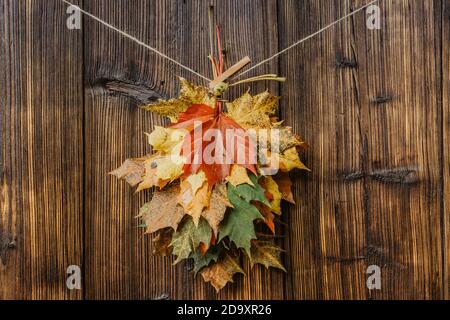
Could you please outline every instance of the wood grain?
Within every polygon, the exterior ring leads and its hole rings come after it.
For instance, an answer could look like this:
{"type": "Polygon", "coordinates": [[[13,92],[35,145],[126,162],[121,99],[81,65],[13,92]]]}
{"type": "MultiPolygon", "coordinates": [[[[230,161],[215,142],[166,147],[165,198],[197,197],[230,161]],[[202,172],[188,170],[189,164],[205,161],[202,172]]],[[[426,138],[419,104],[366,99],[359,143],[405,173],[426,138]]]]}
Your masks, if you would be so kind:
{"type": "Polygon", "coordinates": [[[443,204],[441,215],[442,223],[442,233],[444,241],[443,262],[443,269],[444,291],[445,299],[450,299],[450,195],[450,110],[450,3],[447,1],[442,1],[442,64],[441,69],[442,77],[442,84],[443,138],[442,144],[443,154],[443,158],[441,163],[443,188],[442,196],[443,204]]]}
{"type": "MultiPolygon", "coordinates": [[[[442,222],[440,163],[443,159],[440,143],[442,135],[441,122],[442,107],[438,101],[441,94],[440,65],[440,1],[413,2],[409,1],[382,1],[382,30],[367,30],[364,15],[358,15],[308,44],[301,50],[286,57],[281,68],[298,74],[282,93],[287,104],[285,116],[286,121],[305,131],[305,138],[312,146],[306,162],[314,171],[307,180],[297,180],[297,196],[303,200],[291,215],[290,226],[297,231],[290,237],[291,267],[295,271],[290,274],[295,298],[356,299],[435,299],[444,297],[442,222]],[[368,265],[379,265],[382,270],[382,291],[368,291],[365,285],[365,271],[368,265]]],[[[305,1],[298,5],[292,0],[279,12],[285,15],[285,43],[291,43],[299,32],[309,32],[364,4],[364,1],[305,1]],[[312,17],[299,20],[308,21],[308,25],[299,25],[295,17],[306,13],[312,17]]]]}
{"type": "MultiPolygon", "coordinates": [[[[286,250],[287,274],[246,266],[247,277],[237,276],[234,283],[218,294],[200,278],[194,279],[189,262],[172,267],[173,259],[152,257],[150,236],[144,236],[135,217],[140,206],[151,198],[151,193],[134,194],[132,189],[107,174],[126,159],[150,152],[144,134],[165,121],[138,108],[139,104],[177,95],[179,88],[176,78],[179,74],[201,85],[206,83],[86,17],[81,32],[66,29],[66,7],[57,0],[3,0],[0,5],[0,142],[0,299],[430,299],[450,299],[450,164],[450,1],[382,0],[382,30],[368,30],[364,11],[249,74],[277,73],[288,78],[286,84],[260,83],[249,87],[253,94],[267,89],[281,96],[281,117],[311,145],[303,157],[312,172],[294,174],[296,205],[285,205],[283,221],[276,230],[286,236],[278,241],[286,250]],[[73,264],[83,267],[83,290],[66,290],[66,268],[73,264]],[[382,267],[382,289],[369,291],[366,286],[366,270],[371,264],[382,267]]],[[[78,5],[210,78],[207,7],[214,5],[216,22],[221,26],[228,68],[247,55],[256,63],[362,5],[366,0],[219,0],[197,1],[169,0],[79,0],[78,5]]],[[[230,100],[248,89],[244,85],[229,91],[230,100]]]]}
{"type": "Polygon", "coordinates": [[[0,299],[80,299],[83,295],[82,290],[69,291],[66,287],[66,270],[69,265],[83,265],[82,229],[83,184],[82,165],[83,139],[82,132],[83,100],[82,91],[82,50],[81,33],[77,31],[70,32],[66,27],[64,6],[55,1],[27,1],[5,0],[0,3],[0,27],[1,47],[0,61],[1,119],[0,214],[0,299]]]}

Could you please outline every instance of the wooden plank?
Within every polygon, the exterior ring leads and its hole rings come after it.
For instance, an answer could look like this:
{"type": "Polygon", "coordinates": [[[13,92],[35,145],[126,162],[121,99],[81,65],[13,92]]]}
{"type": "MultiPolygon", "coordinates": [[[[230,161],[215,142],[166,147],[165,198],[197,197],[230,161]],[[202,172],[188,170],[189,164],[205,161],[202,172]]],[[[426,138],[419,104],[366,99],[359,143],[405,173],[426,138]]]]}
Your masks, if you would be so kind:
{"type": "MultiPolygon", "coordinates": [[[[131,42],[95,23],[87,22],[85,28],[85,42],[86,80],[88,87],[86,91],[86,216],[86,296],[90,299],[100,298],[125,299],[133,298],[144,299],[166,296],[174,299],[187,298],[283,298],[283,290],[279,286],[283,276],[279,273],[256,270],[244,279],[240,279],[218,297],[209,284],[205,285],[200,278],[194,279],[188,264],[172,266],[173,259],[151,257],[151,239],[138,229],[134,218],[143,202],[151,198],[150,194],[136,196],[129,187],[106,175],[127,158],[149,152],[143,132],[150,132],[162,119],[138,109],[134,103],[122,95],[112,95],[105,88],[105,82],[114,79],[148,88],[157,96],[174,96],[178,94],[178,85],[175,76],[180,75],[200,84],[207,84],[131,42]]],[[[207,58],[209,48],[208,33],[208,3],[177,1],[133,1],[133,6],[127,1],[116,1],[114,6],[108,6],[106,1],[97,0],[86,3],[87,10],[135,36],[203,74],[210,75],[210,65],[207,58]]],[[[275,1],[259,1],[241,1],[213,2],[227,53],[227,65],[230,66],[248,54],[254,59],[259,60],[276,51],[276,12],[275,1]],[[253,33],[259,31],[250,37],[240,35],[253,33]]],[[[265,84],[261,84],[255,88],[263,91],[265,84]]],[[[276,64],[272,64],[271,70],[276,72],[276,64]]]]}
{"type": "Polygon", "coordinates": [[[442,1],[442,17],[440,22],[442,25],[442,65],[441,69],[442,75],[442,95],[443,101],[442,105],[443,111],[443,141],[442,145],[443,151],[443,160],[441,163],[443,174],[443,196],[442,221],[443,221],[442,232],[444,241],[443,252],[443,276],[444,296],[446,300],[450,299],[450,213],[450,127],[450,3],[447,1],[442,1]]]}
{"type": "MultiPolygon", "coordinates": [[[[290,70],[291,78],[282,94],[286,98],[285,119],[304,132],[300,132],[312,146],[305,161],[313,171],[306,180],[297,182],[296,193],[301,199],[291,216],[289,223],[294,231],[290,238],[291,268],[294,272],[288,280],[294,289],[294,298],[356,299],[377,298],[439,298],[443,296],[442,261],[440,173],[439,165],[441,158],[441,111],[438,101],[440,84],[439,77],[439,32],[434,19],[439,16],[441,1],[414,2],[404,1],[384,1],[382,7],[382,30],[368,31],[364,14],[360,14],[282,59],[282,70],[290,70]],[[382,291],[369,291],[365,285],[365,272],[368,265],[379,265],[382,269],[382,291]],[[382,103],[384,95],[392,97],[387,103],[382,103]]],[[[301,3],[281,0],[280,23],[282,47],[349,12],[351,3],[355,10],[366,1],[305,1],[301,3]]]]}
{"type": "Polygon", "coordinates": [[[58,1],[28,1],[4,0],[0,6],[0,67],[1,113],[0,202],[0,299],[77,299],[83,296],[82,290],[69,291],[66,287],[67,267],[71,265],[82,266],[82,188],[83,184],[82,169],[82,135],[83,97],[81,93],[82,73],[82,32],[70,31],[66,28],[65,6],[58,1]]]}
{"type": "MultiPolygon", "coordinates": [[[[365,121],[362,131],[367,140],[367,173],[371,177],[365,180],[368,192],[366,211],[366,245],[367,265],[377,265],[382,267],[382,290],[369,292],[369,297],[380,299],[438,299],[443,297],[441,217],[441,172],[439,164],[442,160],[441,144],[442,140],[441,117],[442,111],[439,99],[441,89],[439,56],[441,39],[438,20],[441,10],[441,1],[412,2],[408,1],[384,1],[382,7],[383,17],[382,28],[379,32],[367,31],[365,40],[359,38],[357,49],[360,65],[360,91],[362,111],[365,121]],[[393,98],[387,103],[373,103],[385,95],[393,98]]],[[[364,30],[365,19],[355,20],[355,30],[364,30]]]]}
{"type": "MultiPolygon", "coordinates": [[[[353,87],[354,69],[337,67],[336,60],[342,58],[353,59],[350,24],[346,22],[297,48],[281,58],[281,74],[289,77],[286,84],[282,86],[283,117],[311,146],[304,156],[305,164],[313,170],[310,174],[298,173],[295,177],[295,196],[298,202],[288,215],[289,232],[288,247],[290,255],[288,281],[294,292],[293,299],[365,299],[363,254],[364,238],[363,183],[358,177],[363,168],[361,153],[363,143],[359,130],[359,110],[355,96],[357,90],[353,87]]],[[[312,33],[349,12],[348,1],[280,1],[280,47],[285,47],[312,33]]]]}

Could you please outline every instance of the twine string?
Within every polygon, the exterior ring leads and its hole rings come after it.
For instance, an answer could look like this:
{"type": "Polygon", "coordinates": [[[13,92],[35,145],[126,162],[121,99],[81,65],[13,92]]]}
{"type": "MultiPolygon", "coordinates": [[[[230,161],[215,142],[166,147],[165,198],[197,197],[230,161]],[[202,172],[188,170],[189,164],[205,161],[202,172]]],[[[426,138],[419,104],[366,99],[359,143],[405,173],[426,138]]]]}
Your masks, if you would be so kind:
{"type": "Polygon", "coordinates": [[[145,43],[137,38],[114,26],[109,23],[86,11],[66,0],[60,0],[68,5],[72,6],[81,12],[85,15],[89,17],[110,29],[113,30],[127,38],[142,46],[151,51],[184,69],[201,78],[209,82],[212,81],[211,80],[192,69],[186,66],[156,49],[145,43]]]}
{"type": "MultiPolygon", "coordinates": [[[[211,83],[211,80],[197,72],[190,67],[186,66],[147,44],[135,37],[116,27],[96,16],[86,11],[66,0],[60,0],[68,5],[72,6],[87,16],[105,26],[153,52],[165,59],[201,78],[211,83]]],[[[254,65],[248,69],[236,75],[231,79],[236,79],[265,64],[305,42],[319,35],[325,31],[337,25],[343,21],[372,5],[383,0],[374,0],[369,3],[357,9],[311,34],[304,38],[299,40],[268,58],[254,65]]]]}
{"type": "Polygon", "coordinates": [[[335,26],[341,22],[345,20],[381,0],[374,0],[367,4],[350,13],[331,23],[327,25],[319,30],[296,42],[282,50],[278,52],[272,56],[254,65],[248,69],[236,75],[233,79],[236,79],[261,66],[267,63],[281,55],[303,43],[308,40],[317,36],[327,30],[335,26]]]}

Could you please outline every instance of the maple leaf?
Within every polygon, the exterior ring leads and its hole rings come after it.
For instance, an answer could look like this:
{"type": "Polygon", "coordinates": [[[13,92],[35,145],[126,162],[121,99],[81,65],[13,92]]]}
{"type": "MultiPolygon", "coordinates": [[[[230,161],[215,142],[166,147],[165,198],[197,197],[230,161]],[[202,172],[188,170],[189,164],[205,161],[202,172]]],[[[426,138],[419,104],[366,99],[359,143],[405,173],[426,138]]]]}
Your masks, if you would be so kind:
{"type": "Polygon", "coordinates": [[[143,178],[142,177],[145,172],[145,161],[150,157],[141,157],[143,158],[128,159],[117,169],[109,173],[115,176],[119,179],[125,180],[131,187],[135,187],[137,185],[142,182],[143,178]]]}
{"type": "Polygon", "coordinates": [[[228,189],[230,189],[234,191],[247,202],[258,201],[267,205],[270,206],[270,204],[267,199],[265,195],[265,191],[258,182],[257,176],[250,174],[249,176],[252,183],[251,185],[247,184],[243,184],[235,187],[229,185],[228,189]]]}
{"type": "Polygon", "coordinates": [[[148,141],[155,151],[160,151],[164,155],[180,155],[181,151],[182,143],[185,137],[188,132],[187,130],[179,129],[163,128],[165,127],[156,126],[154,131],[150,134],[146,134],[148,138],[148,141]]]}
{"type": "Polygon", "coordinates": [[[210,282],[211,284],[216,290],[218,292],[225,287],[228,282],[233,282],[233,277],[236,273],[240,273],[245,274],[239,264],[238,259],[228,254],[224,254],[217,262],[211,265],[204,268],[201,272],[201,274],[205,282],[210,282]]]}
{"type": "Polygon", "coordinates": [[[247,184],[241,185],[237,187],[228,184],[228,198],[234,207],[230,212],[221,225],[219,235],[219,241],[228,236],[230,240],[239,248],[243,249],[250,255],[251,240],[256,238],[254,226],[254,221],[258,219],[264,219],[264,218],[255,206],[249,202],[254,201],[258,201],[268,205],[270,205],[264,195],[264,191],[257,183],[256,177],[254,177],[254,182],[255,186],[251,186],[247,184]]]}
{"type": "Polygon", "coordinates": [[[164,188],[169,183],[174,181],[183,175],[183,168],[185,161],[185,159],[179,155],[173,154],[164,155],[160,153],[156,153],[144,161],[144,174],[142,178],[142,181],[135,192],[139,192],[143,190],[148,189],[154,186],[159,186],[160,189],[164,188]]]}
{"type": "Polygon", "coordinates": [[[216,103],[216,98],[209,95],[209,90],[203,87],[194,85],[189,82],[184,78],[180,78],[181,88],[180,95],[178,99],[163,100],[159,100],[157,104],[152,104],[142,107],[145,110],[154,112],[160,115],[169,117],[173,123],[176,122],[180,113],[186,111],[191,105],[196,104],[204,104],[209,106],[214,107],[216,103]]]}
{"type": "Polygon", "coordinates": [[[178,201],[183,207],[186,213],[192,216],[195,225],[198,226],[203,209],[209,206],[210,202],[211,193],[206,182],[202,183],[204,184],[194,192],[191,183],[187,180],[183,180],[181,183],[181,190],[178,201]]]}
{"type": "Polygon", "coordinates": [[[228,199],[226,192],[226,186],[224,183],[216,184],[212,192],[210,203],[209,207],[200,214],[206,219],[213,230],[216,237],[219,231],[219,226],[223,219],[225,215],[227,207],[233,207],[233,206],[228,199]]]}
{"type": "Polygon", "coordinates": [[[268,157],[267,161],[261,168],[264,172],[269,173],[266,175],[272,175],[276,173],[280,170],[283,172],[287,172],[291,171],[295,169],[299,169],[303,170],[310,171],[301,161],[296,146],[286,150],[282,154],[268,152],[268,157]]]}
{"type": "Polygon", "coordinates": [[[261,183],[262,187],[267,191],[265,192],[270,194],[270,206],[270,207],[273,212],[279,215],[281,215],[281,201],[282,195],[277,184],[271,176],[266,176],[261,179],[261,183]]]}
{"type": "Polygon", "coordinates": [[[223,181],[229,176],[231,167],[230,160],[234,163],[238,163],[249,170],[256,174],[255,166],[252,163],[252,156],[254,149],[252,140],[236,122],[217,109],[213,109],[205,105],[193,105],[183,113],[180,113],[179,122],[171,127],[177,129],[186,129],[191,132],[186,138],[183,146],[182,155],[186,158],[187,162],[183,167],[185,177],[198,172],[202,170],[205,174],[211,189],[216,183],[223,181]],[[227,141],[227,130],[232,130],[234,141],[227,141]],[[207,137],[211,132],[218,133],[213,142],[210,141],[213,137],[207,137]],[[239,156],[244,152],[244,158],[239,156]],[[208,154],[207,149],[212,153],[208,154]],[[209,156],[210,160],[205,158],[209,156]],[[239,163],[241,161],[245,163],[239,163]]]}
{"type": "Polygon", "coordinates": [[[174,185],[168,189],[161,191],[156,190],[151,201],[145,204],[140,210],[139,216],[143,219],[147,228],[146,233],[152,233],[165,228],[170,227],[176,230],[185,213],[182,207],[177,204],[177,199],[180,189],[179,185],[174,185]]]}
{"type": "Polygon", "coordinates": [[[216,262],[218,260],[223,248],[220,246],[214,246],[208,251],[204,254],[198,250],[195,252],[191,254],[190,258],[192,258],[194,262],[194,267],[193,271],[196,276],[198,272],[205,267],[209,266],[213,261],[216,262]]]}
{"type": "Polygon", "coordinates": [[[247,183],[248,184],[253,185],[253,184],[250,179],[247,172],[247,169],[239,165],[234,164],[236,165],[233,165],[231,171],[230,176],[226,178],[226,181],[230,183],[234,186],[238,186],[238,185],[247,183]]]}
{"type": "Polygon", "coordinates": [[[247,93],[232,102],[227,104],[228,112],[227,114],[245,129],[254,129],[256,132],[256,139],[261,146],[271,151],[274,157],[271,162],[276,171],[279,167],[274,164],[278,164],[283,171],[289,171],[296,168],[308,170],[300,160],[296,148],[304,148],[306,145],[299,137],[293,134],[291,127],[283,126],[281,122],[277,122],[276,114],[278,107],[278,98],[272,95],[266,91],[266,92],[253,96],[247,93]],[[276,143],[272,143],[274,133],[277,135],[276,143]]]}
{"type": "Polygon", "coordinates": [[[275,224],[274,222],[275,216],[272,211],[270,207],[261,203],[256,202],[252,204],[260,211],[260,212],[264,217],[263,221],[274,235],[275,235],[275,224]]]}
{"type": "Polygon", "coordinates": [[[255,96],[250,95],[248,92],[243,95],[232,102],[227,104],[228,115],[238,123],[238,124],[247,129],[252,128],[271,128],[272,124],[271,117],[276,114],[278,106],[278,97],[273,96],[267,91],[255,96]]]}
{"type": "Polygon", "coordinates": [[[278,125],[274,125],[273,129],[278,131],[279,139],[279,148],[278,152],[283,153],[284,151],[293,147],[301,147],[304,143],[297,135],[293,134],[292,129],[291,127],[284,126],[278,125]]]}
{"type": "Polygon", "coordinates": [[[252,243],[251,252],[249,256],[250,261],[252,268],[256,264],[262,264],[268,269],[272,267],[280,269],[286,272],[286,270],[283,265],[281,261],[281,253],[285,251],[273,244],[273,243],[265,241],[253,241],[252,243]]]}
{"type": "Polygon", "coordinates": [[[174,231],[172,228],[168,228],[160,230],[156,237],[152,240],[153,247],[152,252],[153,255],[158,256],[169,256],[172,252],[170,245],[174,231]]]}
{"type": "Polygon", "coordinates": [[[177,258],[174,264],[176,264],[183,260],[188,258],[192,252],[195,252],[202,242],[207,246],[211,245],[209,244],[212,237],[212,230],[208,223],[204,219],[200,219],[198,227],[194,224],[193,218],[189,217],[183,224],[174,234],[172,238],[171,246],[173,247],[173,253],[177,258]]]}
{"type": "Polygon", "coordinates": [[[199,172],[191,175],[186,178],[186,181],[189,183],[192,190],[192,193],[195,194],[204,184],[207,180],[206,181],[206,176],[204,172],[202,171],[199,172]]]}
{"type": "Polygon", "coordinates": [[[277,154],[278,158],[279,166],[280,170],[285,171],[283,172],[288,172],[294,169],[298,169],[310,171],[301,161],[298,154],[297,149],[294,147],[291,148],[286,150],[281,154],[277,154]]]}
{"type": "Polygon", "coordinates": [[[272,177],[278,185],[280,191],[282,195],[282,199],[287,201],[295,205],[295,201],[292,192],[292,182],[290,178],[288,173],[279,172],[276,176],[272,177]]]}

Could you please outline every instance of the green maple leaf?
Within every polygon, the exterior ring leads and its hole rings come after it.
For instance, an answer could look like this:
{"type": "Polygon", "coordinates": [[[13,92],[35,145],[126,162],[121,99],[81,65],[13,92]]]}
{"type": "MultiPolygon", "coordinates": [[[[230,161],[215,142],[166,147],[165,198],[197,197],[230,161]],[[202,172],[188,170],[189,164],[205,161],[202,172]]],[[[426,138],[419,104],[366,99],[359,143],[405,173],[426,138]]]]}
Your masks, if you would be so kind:
{"type": "Polygon", "coordinates": [[[177,260],[173,263],[176,264],[185,259],[189,258],[191,252],[196,252],[201,242],[205,244],[205,245],[209,246],[212,235],[212,230],[208,223],[204,218],[200,219],[198,227],[196,227],[191,217],[189,217],[181,227],[175,232],[173,236],[171,245],[169,245],[173,247],[173,254],[177,256],[177,260]]]}
{"type": "Polygon", "coordinates": [[[265,195],[265,190],[258,184],[258,178],[254,174],[250,174],[249,176],[254,186],[247,184],[242,184],[235,187],[229,184],[228,189],[229,190],[234,188],[235,193],[249,203],[252,201],[258,201],[270,207],[270,204],[265,195]]]}
{"type": "Polygon", "coordinates": [[[201,255],[203,254],[198,250],[191,254],[190,258],[192,258],[194,262],[194,267],[193,271],[196,276],[198,272],[205,267],[209,266],[212,261],[217,262],[221,253],[223,248],[221,246],[217,245],[208,250],[205,255],[201,255]]]}
{"type": "Polygon", "coordinates": [[[220,236],[219,241],[228,236],[230,240],[236,244],[237,248],[242,248],[250,257],[251,240],[257,238],[255,232],[254,221],[258,219],[264,219],[258,209],[249,202],[254,201],[259,201],[268,205],[270,205],[264,194],[264,190],[258,183],[256,177],[252,175],[251,178],[255,186],[244,184],[235,187],[228,183],[228,198],[234,207],[230,212],[222,224],[219,232],[220,236]]]}

